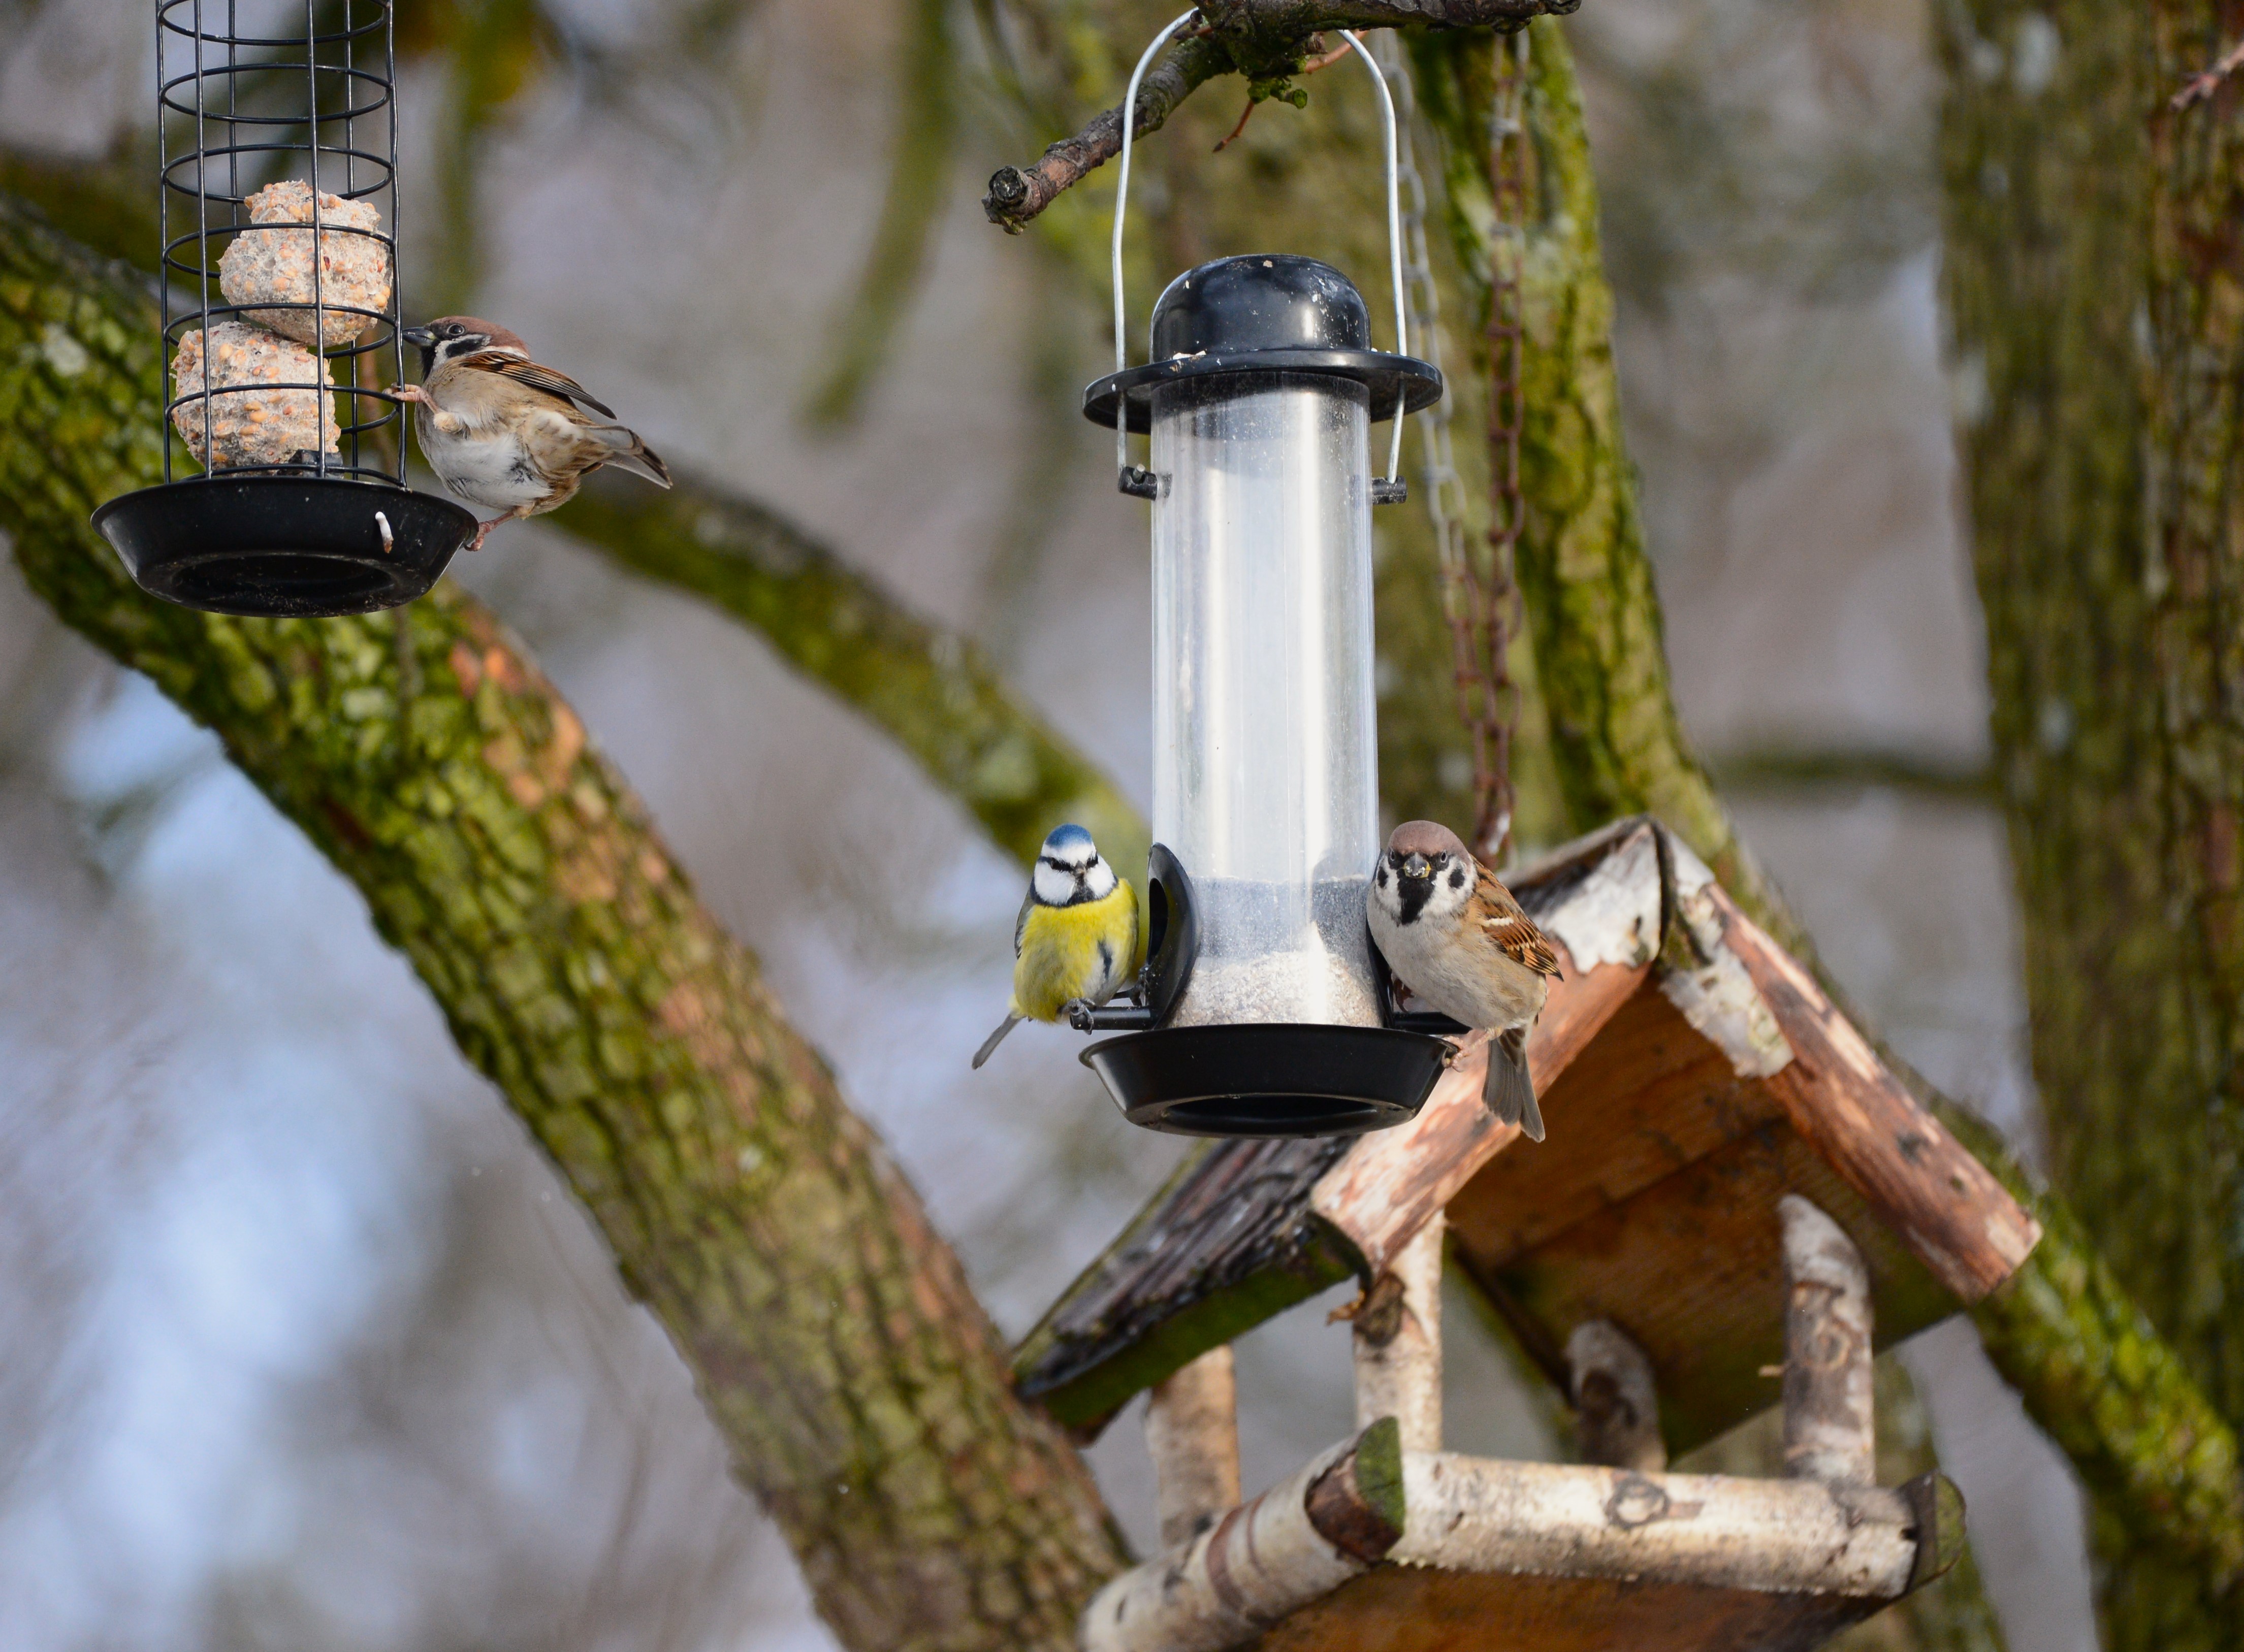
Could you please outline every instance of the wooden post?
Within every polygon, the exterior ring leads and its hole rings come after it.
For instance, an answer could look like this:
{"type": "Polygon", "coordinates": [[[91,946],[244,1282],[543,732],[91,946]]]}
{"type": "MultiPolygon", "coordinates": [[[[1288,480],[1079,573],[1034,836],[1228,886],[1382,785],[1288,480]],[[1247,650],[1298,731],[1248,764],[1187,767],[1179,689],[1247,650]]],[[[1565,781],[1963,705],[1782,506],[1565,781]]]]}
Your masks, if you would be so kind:
{"type": "Polygon", "coordinates": [[[1442,1433],[1440,1291],[1445,1220],[1437,1210],[1399,1251],[1364,1298],[1353,1318],[1357,1427],[1364,1428],[1383,1417],[1394,1417],[1400,1426],[1402,1450],[1416,1452],[1439,1451],[1442,1433]]]}
{"type": "Polygon", "coordinates": [[[1784,1457],[1787,1474],[1835,1485],[1869,1486],[1876,1481],[1872,1359],[1872,1310],[1866,1270],[1855,1245],[1828,1215],[1798,1195],[1787,1195],[1779,1201],[1788,1294],[1786,1312],[1786,1359],[1782,1386],[1784,1457]]]}
{"type": "Polygon", "coordinates": [[[1161,1544],[1169,1548],[1187,1541],[1240,1501],[1241,1491],[1236,1415],[1235,1368],[1232,1349],[1225,1344],[1186,1364],[1152,1389],[1145,1420],[1146,1439],[1155,1467],[1161,1544]]]}
{"type": "Polygon", "coordinates": [[[1580,1448],[1585,1462],[1646,1473],[1659,1473],[1667,1467],[1667,1451],[1661,1434],[1653,1367],[1641,1349],[1611,1321],[1599,1318],[1577,1325],[1565,1345],[1580,1448]]]}

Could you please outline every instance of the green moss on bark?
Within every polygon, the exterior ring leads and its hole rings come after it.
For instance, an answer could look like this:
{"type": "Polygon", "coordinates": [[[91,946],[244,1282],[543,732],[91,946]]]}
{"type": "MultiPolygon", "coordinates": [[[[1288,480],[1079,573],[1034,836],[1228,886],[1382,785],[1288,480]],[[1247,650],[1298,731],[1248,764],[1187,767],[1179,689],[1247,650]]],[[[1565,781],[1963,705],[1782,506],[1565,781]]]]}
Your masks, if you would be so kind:
{"type": "MultiPolygon", "coordinates": [[[[1664,817],[1717,871],[1752,915],[1799,955],[1814,960],[1814,942],[1746,849],[1682,733],[1666,675],[1657,597],[1621,439],[1609,338],[1611,304],[1599,268],[1595,189],[1561,26],[1546,19],[1533,25],[1529,112],[1536,142],[1525,290],[1531,347],[1524,470],[1531,509],[1519,560],[1534,623],[1537,661],[1560,774],[1577,826],[1646,809],[1664,817]]],[[[2140,1550],[2160,1549],[2211,1588],[2225,1588],[2244,1545],[2232,1429],[2138,1309],[2064,1202],[2031,1186],[1997,1137],[1953,1104],[1920,1087],[1944,1121],[2008,1182],[2043,1223],[2045,1237],[2013,1281],[1973,1315],[1992,1358],[2102,1498],[2106,1517],[2140,1550]]],[[[1489,45],[1460,37],[1428,40],[1419,55],[1448,98],[1436,107],[1450,138],[1452,222],[1466,267],[1488,268],[1489,192],[1484,164],[1489,45]]],[[[2113,354],[2109,339],[2086,356],[2107,368],[2113,354]]]]}
{"type": "Polygon", "coordinates": [[[2098,1237],[2114,1294],[2123,1286],[2149,1318],[2103,1315],[2106,1356],[2067,1373],[2071,1401],[2134,1438],[2104,1466],[2200,1541],[2126,1518],[2107,1480],[2098,1525],[2107,1647],[2207,1649],[2244,1643],[2234,1429],[2244,1421],[2244,901],[2237,888],[2244,850],[2244,500],[2240,500],[2239,383],[2244,383],[2243,123],[2233,89],[2185,111],[2171,95],[2234,40],[2234,12],[2171,0],[2113,11],[2085,4],[1966,0],[1940,13],[1950,89],[1942,121],[1949,296],[1979,593],[1987,620],[1993,732],[2023,917],[2034,1069],[2049,1127],[2054,1177],[2098,1237]],[[2209,1400],[2187,1415],[2118,1399],[2162,1372],[2209,1400]]]}

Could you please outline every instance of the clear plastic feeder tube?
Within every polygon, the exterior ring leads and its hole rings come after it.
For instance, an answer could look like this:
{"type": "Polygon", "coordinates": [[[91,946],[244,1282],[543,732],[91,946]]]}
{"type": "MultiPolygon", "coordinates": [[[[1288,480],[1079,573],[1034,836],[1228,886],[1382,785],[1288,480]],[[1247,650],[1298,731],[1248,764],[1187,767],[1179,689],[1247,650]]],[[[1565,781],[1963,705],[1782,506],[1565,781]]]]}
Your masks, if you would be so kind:
{"type": "Polygon", "coordinates": [[[1377,1026],[1382,1018],[1364,924],[1365,885],[1378,847],[1368,392],[1362,384],[1330,375],[1259,371],[1178,380],[1153,389],[1151,459],[1160,486],[1152,509],[1154,686],[1154,831],[1191,876],[1200,928],[1198,961],[1168,1024],[1310,1022],[1377,1026]]]}

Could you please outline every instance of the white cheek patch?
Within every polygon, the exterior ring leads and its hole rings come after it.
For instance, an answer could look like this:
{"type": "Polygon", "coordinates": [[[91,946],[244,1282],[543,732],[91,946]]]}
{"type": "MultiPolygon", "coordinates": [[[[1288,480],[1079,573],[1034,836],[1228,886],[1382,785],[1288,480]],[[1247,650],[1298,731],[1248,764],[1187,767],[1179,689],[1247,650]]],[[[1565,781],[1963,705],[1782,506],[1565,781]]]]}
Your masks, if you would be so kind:
{"type": "Polygon", "coordinates": [[[1085,877],[1085,884],[1090,897],[1095,900],[1102,899],[1113,891],[1118,880],[1112,868],[1101,858],[1094,860],[1085,877]]]}
{"type": "Polygon", "coordinates": [[[1074,896],[1076,886],[1074,878],[1070,874],[1039,860],[1033,873],[1032,887],[1036,899],[1043,905],[1059,906],[1066,904],[1074,896]]]}

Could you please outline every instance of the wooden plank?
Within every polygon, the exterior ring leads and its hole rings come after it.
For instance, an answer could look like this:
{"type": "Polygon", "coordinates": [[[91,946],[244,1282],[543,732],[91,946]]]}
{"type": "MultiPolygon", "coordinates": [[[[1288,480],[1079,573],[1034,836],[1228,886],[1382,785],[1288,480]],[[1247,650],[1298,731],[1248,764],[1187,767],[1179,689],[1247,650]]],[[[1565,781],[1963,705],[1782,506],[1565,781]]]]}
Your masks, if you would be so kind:
{"type": "Polygon", "coordinates": [[[1344,1140],[1218,1142],[1198,1150],[1023,1341],[1013,1362],[1017,1386],[1074,1429],[1094,1432],[1128,1399],[1195,1358],[1347,1276],[1355,1264],[1308,1217],[1308,1195],[1316,1177],[1348,1144],[1344,1140]]]}
{"type": "MultiPolygon", "coordinates": [[[[1362,1138],[1320,1179],[1311,1197],[1311,1209],[1353,1244],[1374,1275],[1484,1167],[1520,1138],[1517,1128],[1497,1123],[1482,1102],[1487,1040],[1477,1033],[1462,1042],[1462,1052],[1412,1123],[1362,1138]]],[[[1553,1137],[1578,1126],[1579,1114],[1566,1104],[1565,1075],[1648,978],[1650,966],[1610,963],[1581,971],[1562,944],[1552,942],[1565,979],[1555,984],[1528,1046],[1530,1069],[1546,1100],[1544,1109],[1553,1137]]],[[[1521,1157],[1539,1162],[1550,1143],[1523,1149],[1521,1157]]]]}
{"type": "Polygon", "coordinates": [[[1770,1119],[1729,1143],[1523,1252],[1510,1246],[1500,1209],[1479,1199],[1478,1183],[1449,1209],[1454,1260],[1465,1278],[1529,1322],[1526,1337],[1558,1349],[1578,1324],[1609,1318],[1643,1349],[1657,1373],[1663,1433],[1672,1452],[1680,1455],[1778,1401],[1779,1382],[1761,1372],[1781,1365],[1786,1299],[1776,1201],[1795,1191],[1828,1212],[1857,1244],[1870,1271],[1880,1346],[1910,1334],[1954,1311],[1955,1300],[1909,1249],[1782,1119],[1770,1119]]]}
{"type": "Polygon", "coordinates": [[[1874,1487],[1837,1487],[1811,1480],[1641,1472],[1582,1465],[1495,1460],[1448,1453],[1403,1453],[1405,1521],[1383,1557],[1396,1563],[1499,1574],[1660,1579],[1704,1587],[1892,1599],[1905,1592],[1916,1566],[1916,1512],[1902,1491],[1874,1487]]]}
{"type": "Polygon", "coordinates": [[[1708,891],[1722,920],[1725,940],[1745,965],[1795,1051],[1795,1061],[1767,1081],[1801,1136],[1815,1146],[1876,1215],[1897,1231],[1950,1290],[1969,1305],[2007,1281],[2039,1239],[2039,1226],[1984,1165],[1950,1136],[1885,1065],[1800,964],[1756,927],[1716,887],[1708,891]]]}
{"type": "MultiPolygon", "coordinates": [[[[1696,1033],[1658,986],[1647,983],[1618,1008],[1601,1035],[1551,1088],[1545,1103],[1549,1139],[1488,1161],[1449,1203],[1453,1220],[1470,1228],[1477,1256],[1484,1265],[1500,1265],[1783,1113],[1764,1081],[1738,1079],[1723,1051],[1696,1033]]],[[[1349,1168],[1345,1161],[1327,1176],[1330,1182],[1349,1168]]]]}
{"type": "Polygon", "coordinates": [[[1194,1537],[1108,1582],[1085,1610],[1080,1640],[1087,1652],[1223,1652],[1238,1646],[1595,1649],[1804,1647],[1938,1574],[1959,1551],[1961,1501],[1936,1475],[1900,1489],[1497,1460],[1401,1450],[1390,1420],[1328,1452],[1194,1537]],[[1640,1610],[1646,1592],[1664,1595],[1656,1621],[1640,1610]]]}

